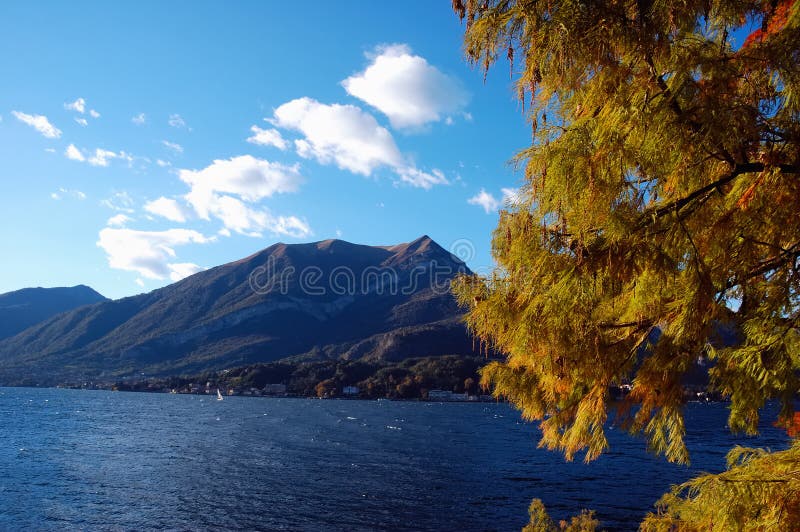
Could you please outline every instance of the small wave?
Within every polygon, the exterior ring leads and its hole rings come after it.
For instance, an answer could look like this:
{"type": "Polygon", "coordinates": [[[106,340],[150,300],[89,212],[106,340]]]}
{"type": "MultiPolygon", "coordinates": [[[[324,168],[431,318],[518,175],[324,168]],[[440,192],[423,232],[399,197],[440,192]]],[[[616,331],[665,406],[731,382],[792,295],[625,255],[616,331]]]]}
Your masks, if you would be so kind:
{"type": "Polygon", "coordinates": [[[397,430],[399,431],[403,429],[400,427],[388,425],[387,424],[386,428],[392,430],[397,430]]]}

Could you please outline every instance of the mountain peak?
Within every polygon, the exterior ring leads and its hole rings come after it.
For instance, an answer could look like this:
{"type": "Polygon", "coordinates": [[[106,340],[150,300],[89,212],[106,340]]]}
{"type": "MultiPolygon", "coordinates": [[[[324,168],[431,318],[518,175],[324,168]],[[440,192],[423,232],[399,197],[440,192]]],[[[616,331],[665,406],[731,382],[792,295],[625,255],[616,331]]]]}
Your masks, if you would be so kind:
{"type": "Polygon", "coordinates": [[[473,353],[472,341],[460,320],[463,311],[446,288],[446,281],[462,271],[464,265],[425,234],[414,241],[393,246],[370,246],[332,239],[309,243],[275,244],[244,259],[211,268],[153,292],[76,309],[51,318],[0,342],[0,384],[35,375],[42,380],[118,378],[141,373],[166,375],[221,369],[238,365],[323,353],[328,358],[394,357],[473,353]]]}
{"type": "Polygon", "coordinates": [[[386,249],[397,255],[404,256],[423,254],[445,254],[450,258],[450,253],[437,243],[433,239],[427,235],[422,236],[410,242],[387,247],[386,249]]]}
{"type": "Polygon", "coordinates": [[[419,252],[424,252],[430,249],[434,249],[438,250],[443,248],[431,238],[427,235],[422,235],[422,236],[413,241],[409,245],[409,249],[413,249],[419,252]]]}
{"type": "Polygon", "coordinates": [[[434,241],[427,235],[424,235],[407,244],[406,252],[413,253],[423,253],[429,250],[436,250],[443,249],[434,241]]]}
{"type": "Polygon", "coordinates": [[[357,247],[358,245],[344,240],[338,239],[327,239],[316,243],[316,248],[320,250],[325,250],[332,251],[344,248],[348,248],[357,247]]]}

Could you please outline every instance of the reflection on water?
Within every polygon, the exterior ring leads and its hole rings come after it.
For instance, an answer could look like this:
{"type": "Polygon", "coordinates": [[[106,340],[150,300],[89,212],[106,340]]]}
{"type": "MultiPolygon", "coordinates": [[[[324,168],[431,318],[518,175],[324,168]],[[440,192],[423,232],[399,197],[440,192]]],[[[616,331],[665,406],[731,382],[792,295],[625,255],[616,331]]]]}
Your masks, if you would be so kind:
{"type": "Polygon", "coordinates": [[[788,444],[785,435],[765,423],[760,439],[731,438],[725,427],[726,405],[689,405],[687,411],[688,441],[693,461],[691,468],[671,465],[644,452],[644,442],[611,432],[611,451],[592,464],[566,463],[559,455],[536,449],[536,427],[522,422],[515,410],[504,404],[455,404],[243,398],[233,397],[218,402],[211,397],[68,390],[7,389],[0,389],[0,528],[5,529],[99,529],[203,529],[238,528],[273,530],[517,530],[526,523],[526,508],[533,497],[541,498],[553,516],[561,519],[584,508],[594,508],[607,529],[632,529],[671,483],[682,482],[700,471],[720,471],[726,452],[735,443],[783,449],[788,444]]]}

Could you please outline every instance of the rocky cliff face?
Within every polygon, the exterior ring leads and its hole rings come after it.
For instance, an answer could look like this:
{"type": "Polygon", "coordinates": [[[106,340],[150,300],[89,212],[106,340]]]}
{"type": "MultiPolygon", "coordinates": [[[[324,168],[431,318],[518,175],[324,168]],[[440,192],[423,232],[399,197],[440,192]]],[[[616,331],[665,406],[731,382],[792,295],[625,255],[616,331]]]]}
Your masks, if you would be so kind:
{"type": "Polygon", "coordinates": [[[127,376],[183,374],[288,358],[302,359],[335,358],[383,358],[395,360],[413,356],[473,353],[472,342],[460,321],[461,312],[448,290],[448,283],[458,272],[469,272],[463,263],[426,236],[409,243],[384,247],[358,245],[334,239],[310,244],[276,244],[245,259],[213,268],[151,293],[76,309],[59,315],[0,342],[0,383],[12,384],[28,380],[45,383],[79,379],[113,379],[127,376]]]}

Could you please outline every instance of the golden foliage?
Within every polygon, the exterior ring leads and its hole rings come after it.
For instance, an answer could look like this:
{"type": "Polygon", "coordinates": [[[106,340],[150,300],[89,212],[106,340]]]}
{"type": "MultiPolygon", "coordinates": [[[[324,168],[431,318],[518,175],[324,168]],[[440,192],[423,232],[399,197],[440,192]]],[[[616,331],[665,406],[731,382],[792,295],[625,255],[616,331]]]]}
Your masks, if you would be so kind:
{"type": "Polygon", "coordinates": [[[593,517],[595,512],[584,510],[578,515],[573,517],[568,521],[562,520],[557,526],[547,513],[542,501],[534,498],[529,507],[530,522],[522,529],[522,532],[592,532],[596,530],[599,525],[599,521],[593,517]]]}
{"type": "Polygon", "coordinates": [[[657,503],[658,511],[647,516],[641,527],[642,531],[700,531],[763,530],[788,531],[800,529],[800,442],[795,442],[791,448],[784,451],[769,453],[761,449],[735,448],[728,453],[728,471],[718,474],[706,474],[675,487],[657,503]]]}
{"type": "Polygon", "coordinates": [[[488,366],[482,380],[520,407],[527,418],[542,420],[543,446],[563,451],[569,459],[582,450],[589,461],[608,447],[604,436],[609,384],[631,381],[629,429],[647,434],[651,448],[678,462],[689,460],[683,441],[681,378],[702,353],[714,359],[714,384],[733,399],[730,423],[735,430],[755,431],[759,408],[768,398],[780,399],[788,416],[798,384],[797,334],[800,242],[800,130],[797,91],[800,80],[800,4],[723,1],[654,2],[488,1],[456,0],[453,8],[468,21],[464,44],[467,57],[486,70],[502,56],[518,62],[516,84],[529,99],[528,118],[536,126],[532,145],[515,157],[526,173],[520,202],[503,211],[492,244],[498,270],[488,278],[461,278],[454,289],[461,302],[469,307],[468,324],[479,337],[508,355],[506,363],[488,366]],[[728,322],[739,330],[744,340],[737,346],[713,346],[709,339],[716,325],[728,322]],[[750,21],[762,21],[763,35],[736,49],[732,35],[750,21]]]}
{"type": "Polygon", "coordinates": [[[517,90],[533,132],[532,144],[514,157],[526,174],[519,201],[502,212],[491,244],[498,269],[488,277],[460,277],[453,290],[468,310],[467,323],[477,337],[507,355],[505,362],[491,364],[484,370],[482,383],[520,408],[527,419],[540,421],[543,447],[562,451],[569,460],[581,451],[588,462],[608,447],[604,433],[611,385],[631,381],[633,390],[618,416],[632,432],[645,434],[651,449],[678,463],[690,460],[684,444],[681,380],[701,354],[713,361],[712,384],[732,400],[729,423],[734,431],[756,432],[760,409],[769,398],[782,402],[781,420],[793,420],[793,401],[800,385],[800,353],[797,328],[800,312],[800,85],[800,2],[782,1],[686,0],[681,2],[532,0],[453,0],[454,11],[467,22],[464,43],[466,56],[486,72],[498,59],[511,61],[517,90]],[[721,324],[738,331],[741,341],[732,346],[710,340],[721,324]],[[736,37],[756,25],[761,27],[746,38],[736,37]]]}

